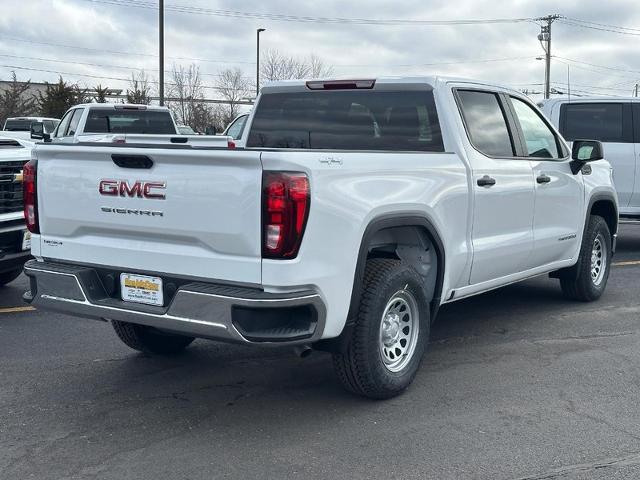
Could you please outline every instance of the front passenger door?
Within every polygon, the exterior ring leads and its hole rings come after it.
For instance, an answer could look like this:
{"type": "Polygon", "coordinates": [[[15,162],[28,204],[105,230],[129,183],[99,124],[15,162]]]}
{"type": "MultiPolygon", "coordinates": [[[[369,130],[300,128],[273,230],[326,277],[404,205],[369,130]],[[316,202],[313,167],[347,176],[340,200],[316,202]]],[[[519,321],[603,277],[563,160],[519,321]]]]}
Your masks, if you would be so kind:
{"type": "Polygon", "coordinates": [[[523,99],[511,96],[510,101],[519,131],[522,155],[530,161],[535,181],[535,204],[533,224],[534,245],[532,254],[529,259],[528,267],[533,268],[568,259],[573,258],[578,251],[584,217],[584,184],[581,171],[575,176],[571,171],[569,153],[565,146],[537,109],[523,99]]]}

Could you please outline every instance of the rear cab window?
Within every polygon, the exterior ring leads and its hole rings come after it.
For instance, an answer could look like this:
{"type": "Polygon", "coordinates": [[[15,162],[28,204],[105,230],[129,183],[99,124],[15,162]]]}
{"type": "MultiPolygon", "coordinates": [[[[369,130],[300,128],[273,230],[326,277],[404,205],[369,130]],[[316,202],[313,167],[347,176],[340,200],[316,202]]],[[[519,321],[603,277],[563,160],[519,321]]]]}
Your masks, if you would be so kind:
{"type": "Polygon", "coordinates": [[[311,90],[302,92],[264,93],[256,109],[247,142],[247,147],[305,149],[444,152],[444,147],[432,90],[393,91],[389,90],[355,90],[311,90]]]}
{"type": "Polygon", "coordinates": [[[30,131],[31,125],[35,120],[29,119],[9,119],[5,122],[4,131],[30,131]]]}
{"type": "Polygon", "coordinates": [[[93,133],[97,134],[104,133],[138,134],[176,134],[176,128],[170,113],[166,111],[135,109],[128,109],[116,110],[97,108],[91,108],[86,121],[83,133],[93,133]]]}

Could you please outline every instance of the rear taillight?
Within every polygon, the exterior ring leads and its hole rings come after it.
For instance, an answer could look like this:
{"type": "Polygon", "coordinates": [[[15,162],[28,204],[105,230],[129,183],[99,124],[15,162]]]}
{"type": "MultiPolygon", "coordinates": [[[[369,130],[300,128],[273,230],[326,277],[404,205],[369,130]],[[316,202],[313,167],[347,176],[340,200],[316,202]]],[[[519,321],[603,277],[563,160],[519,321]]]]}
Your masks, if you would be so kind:
{"type": "Polygon", "coordinates": [[[291,259],[297,256],[304,232],[309,211],[310,197],[310,191],[309,180],[306,174],[290,172],[265,172],[263,176],[263,194],[262,203],[263,215],[262,219],[263,231],[263,242],[262,251],[265,258],[291,259]]]}
{"type": "Polygon", "coordinates": [[[32,233],[39,233],[37,202],[37,184],[36,180],[37,164],[35,160],[31,160],[23,166],[23,192],[24,214],[28,230],[32,233]]]}

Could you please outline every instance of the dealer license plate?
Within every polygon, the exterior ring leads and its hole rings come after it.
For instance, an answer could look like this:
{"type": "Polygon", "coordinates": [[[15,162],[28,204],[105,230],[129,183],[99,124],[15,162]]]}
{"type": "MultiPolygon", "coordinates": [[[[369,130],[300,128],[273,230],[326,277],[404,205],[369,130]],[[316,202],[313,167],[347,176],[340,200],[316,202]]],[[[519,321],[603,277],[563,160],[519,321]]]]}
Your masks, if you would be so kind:
{"type": "Polygon", "coordinates": [[[163,296],[162,279],[158,277],[147,276],[125,273],[121,273],[120,278],[122,300],[130,302],[163,306],[163,296]]]}

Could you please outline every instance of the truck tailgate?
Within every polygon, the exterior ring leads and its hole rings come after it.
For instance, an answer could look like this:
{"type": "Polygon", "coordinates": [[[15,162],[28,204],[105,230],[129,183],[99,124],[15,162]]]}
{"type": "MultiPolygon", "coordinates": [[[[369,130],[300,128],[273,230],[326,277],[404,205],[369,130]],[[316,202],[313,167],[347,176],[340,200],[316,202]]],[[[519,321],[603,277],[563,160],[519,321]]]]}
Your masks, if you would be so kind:
{"type": "Polygon", "coordinates": [[[261,283],[261,183],[262,171],[259,152],[182,148],[115,148],[111,146],[61,145],[39,145],[37,149],[38,207],[41,236],[40,252],[42,257],[117,268],[127,272],[154,272],[254,284],[261,283]]]}

